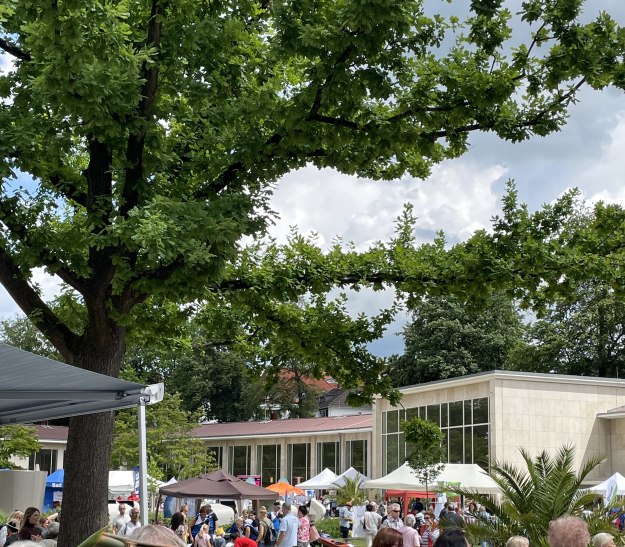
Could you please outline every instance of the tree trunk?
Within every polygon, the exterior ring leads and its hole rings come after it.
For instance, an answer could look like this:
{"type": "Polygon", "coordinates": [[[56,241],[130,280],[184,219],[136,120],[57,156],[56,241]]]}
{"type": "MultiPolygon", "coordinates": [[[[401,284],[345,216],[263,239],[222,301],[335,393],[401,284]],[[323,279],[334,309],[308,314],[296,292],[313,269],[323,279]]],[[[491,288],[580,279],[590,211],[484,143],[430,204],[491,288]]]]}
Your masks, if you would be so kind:
{"type": "MultiPolygon", "coordinates": [[[[64,460],[65,473],[61,525],[58,547],[75,547],[88,537],[108,524],[108,479],[114,418],[114,411],[94,414],[72,417],[69,424],[68,442],[64,460]]],[[[108,328],[102,328],[95,332],[87,332],[83,339],[85,343],[71,361],[74,366],[115,377],[118,376],[125,348],[125,330],[108,324],[108,328]]]]}
{"type": "Polygon", "coordinates": [[[64,462],[65,476],[62,509],[62,524],[58,543],[58,547],[75,547],[96,531],[108,524],[108,476],[114,416],[113,411],[70,418],[68,442],[64,462]]]}

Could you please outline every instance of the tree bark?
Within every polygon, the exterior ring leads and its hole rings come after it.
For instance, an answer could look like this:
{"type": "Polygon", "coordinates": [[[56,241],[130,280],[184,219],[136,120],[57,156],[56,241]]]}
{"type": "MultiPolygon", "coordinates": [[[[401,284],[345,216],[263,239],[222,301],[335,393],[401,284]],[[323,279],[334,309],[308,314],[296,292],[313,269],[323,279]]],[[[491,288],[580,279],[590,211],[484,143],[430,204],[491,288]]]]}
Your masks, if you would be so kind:
{"type": "Polygon", "coordinates": [[[57,547],[75,547],[96,531],[108,524],[108,476],[114,416],[113,412],[100,413],[70,418],[68,441],[65,459],[64,503],[62,505],[62,523],[57,547]],[[72,503],[65,503],[66,499],[72,503]]]}
{"type": "MultiPolygon", "coordinates": [[[[108,480],[114,417],[113,411],[73,417],[70,420],[67,447],[64,460],[65,477],[64,486],[64,502],[62,506],[62,523],[57,547],[75,547],[88,537],[108,524],[108,480]]],[[[84,343],[71,360],[73,365],[99,373],[117,377],[120,370],[125,347],[125,330],[110,322],[106,323],[95,321],[90,324],[98,323],[100,328],[96,330],[89,328],[83,339],[84,343]]]]}

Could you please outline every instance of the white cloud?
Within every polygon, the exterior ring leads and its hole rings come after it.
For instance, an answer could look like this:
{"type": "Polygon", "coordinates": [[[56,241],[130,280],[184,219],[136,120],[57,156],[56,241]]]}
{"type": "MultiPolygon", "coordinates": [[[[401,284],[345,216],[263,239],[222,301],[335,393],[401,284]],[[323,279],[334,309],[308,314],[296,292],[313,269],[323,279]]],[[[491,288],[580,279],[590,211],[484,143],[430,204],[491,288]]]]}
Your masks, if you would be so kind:
{"type": "Polygon", "coordinates": [[[279,184],[272,200],[272,207],[281,217],[270,233],[280,241],[284,241],[292,225],[296,225],[301,233],[318,232],[320,245],[327,245],[339,235],[346,241],[353,241],[361,250],[375,241],[388,239],[393,233],[395,219],[401,214],[404,204],[411,203],[418,218],[417,227],[421,242],[428,241],[437,230],[443,229],[451,240],[464,239],[477,229],[486,227],[498,207],[498,196],[493,187],[505,175],[505,169],[498,165],[483,169],[464,162],[448,162],[435,169],[431,178],[426,181],[407,179],[400,181],[375,181],[342,175],[329,169],[321,170],[309,167],[287,175],[279,184]]]}
{"type": "Polygon", "coordinates": [[[602,148],[600,153],[591,166],[579,175],[579,186],[587,200],[591,203],[602,201],[612,203],[618,203],[625,206],[625,188],[623,181],[625,170],[625,124],[625,110],[616,114],[616,123],[609,133],[609,138],[602,148]]]}

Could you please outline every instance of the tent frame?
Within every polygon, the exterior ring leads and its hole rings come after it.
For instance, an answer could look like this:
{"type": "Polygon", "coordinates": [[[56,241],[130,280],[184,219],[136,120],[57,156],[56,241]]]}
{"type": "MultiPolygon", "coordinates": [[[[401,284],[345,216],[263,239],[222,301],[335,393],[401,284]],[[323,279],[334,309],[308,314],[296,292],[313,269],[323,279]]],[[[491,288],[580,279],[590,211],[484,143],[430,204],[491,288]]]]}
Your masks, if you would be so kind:
{"type": "Polygon", "coordinates": [[[31,353],[0,342],[0,413],[0,425],[27,423],[116,410],[138,406],[139,480],[141,522],[148,523],[147,499],[147,449],[145,414],[145,405],[161,402],[164,395],[164,384],[144,385],[115,378],[83,369],[31,353]]]}

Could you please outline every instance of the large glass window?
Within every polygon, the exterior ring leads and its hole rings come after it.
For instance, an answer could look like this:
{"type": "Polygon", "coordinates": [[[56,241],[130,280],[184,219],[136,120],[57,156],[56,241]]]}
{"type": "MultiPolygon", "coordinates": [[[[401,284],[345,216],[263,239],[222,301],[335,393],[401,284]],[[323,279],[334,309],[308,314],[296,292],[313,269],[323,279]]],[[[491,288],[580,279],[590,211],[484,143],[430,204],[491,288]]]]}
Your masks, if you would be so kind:
{"type": "Polygon", "coordinates": [[[263,488],[278,481],[280,477],[280,469],[281,447],[280,445],[259,445],[257,448],[257,460],[258,472],[261,476],[261,481],[263,488]]]}
{"type": "MultiPolygon", "coordinates": [[[[443,433],[445,453],[449,463],[476,463],[488,470],[489,463],[489,398],[481,398],[447,402],[440,404],[409,408],[404,411],[408,419],[417,415],[439,425],[443,433]]],[[[398,428],[400,417],[404,413],[394,410],[383,413],[382,447],[385,473],[389,473],[401,465],[417,447],[405,442],[404,434],[398,428]]]]}
{"type": "Polygon", "coordinates": [[[310,443],[303,443],[299,444],[287,444],[287,468],[288,479],[291,484],[296,484],[310,478],[310,458],[311,448],[310,443]]]}
{"type": "Polygon", "coordinates": [[[364,475],[368,475],[367,454],[367,440],[357,440],[355,441],[349,441],[346,443],[347,453],[347,466],[352,467],[364,475]]]}
{"type": "Polygon", "coordinates": [[[463,401],[458,401],[454,402],[449,402],[449,427],[455,427],[464,425],[463,422],[463,401]]]}
{"type": "Polygon", "coordinates": [[[490,456],[489,455],[489,426],[486,425],[473,426],[473,433],[472,437],[473,447],[473,462],[485,469],[489,469],[490,456]]]}
{"type": "Polygon", "coordinates": [[[57,459],[58,451],[55,449],[41,449],[39,452],[31,454],[29,458],[29,470],[36,470],[45,471],[50,474],[57,470],[57,459]]]}
{"type": "Polygon", "coordinates": [[[339,475],[340,461],[340,447],[338,442],[321,442],[317,444],[317,462],[318,472],[321,472],[323,469],[327,468],[339,475]]]}
{"type": "Polygon", "coordinates": [[[395,433],[399,432],[399,411],[388,411],[387,414],[387,422],[386,433],[395,433]]]}
{"type": "Polygon", "coordinates": [[[242,475],[247,475],[251,474],[251,446],[230,446],[229,461],[229,472],[235,476],[242,475]]]}

